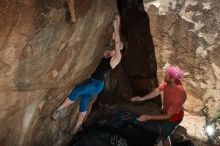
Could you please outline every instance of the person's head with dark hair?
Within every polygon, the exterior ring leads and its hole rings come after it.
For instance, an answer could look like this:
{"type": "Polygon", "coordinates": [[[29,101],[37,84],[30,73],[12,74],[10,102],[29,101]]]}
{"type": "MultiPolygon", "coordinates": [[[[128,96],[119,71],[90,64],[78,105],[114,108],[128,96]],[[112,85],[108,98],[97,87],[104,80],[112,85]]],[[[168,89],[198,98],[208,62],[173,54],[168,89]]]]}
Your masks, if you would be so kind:
{"type": "MultiPolygon", "coordinates": [[[[110,57],[114,56],[116,51],[115,46],[115,42],[114,44],[113,38],[109,45],[105,46],[105,51],[104,56],[107,57],[107,56],[110,57]]],[[[120,44],[120,51],[122,56],[124,56],[126,54],[126,50],[127,48],[125,43],[121,41],[120,44]]]]}

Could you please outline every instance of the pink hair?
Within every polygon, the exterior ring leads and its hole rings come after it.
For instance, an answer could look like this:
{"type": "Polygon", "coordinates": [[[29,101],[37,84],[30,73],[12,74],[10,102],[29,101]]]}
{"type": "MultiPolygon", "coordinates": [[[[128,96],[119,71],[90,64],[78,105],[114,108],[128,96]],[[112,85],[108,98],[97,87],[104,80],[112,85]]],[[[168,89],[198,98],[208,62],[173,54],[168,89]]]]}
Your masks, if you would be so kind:
{"type": "Polygon", "coordinates": [[[176,66],[171,66],[166,68],[166,73],[170,76],[174,78],[176,80],[181,80],[183,78],[184,74],[183,70],[176,66]]]}

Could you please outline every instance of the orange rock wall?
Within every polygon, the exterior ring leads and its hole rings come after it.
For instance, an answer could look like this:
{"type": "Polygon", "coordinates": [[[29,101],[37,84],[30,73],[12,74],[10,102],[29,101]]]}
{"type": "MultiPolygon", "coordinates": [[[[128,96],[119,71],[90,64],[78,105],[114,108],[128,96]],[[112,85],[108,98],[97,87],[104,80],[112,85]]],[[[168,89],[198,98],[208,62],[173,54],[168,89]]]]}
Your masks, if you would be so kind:
{"type": "Polygon", "coordinates": [[[73,106],[69,117],[64,120],[56,122],[51,121],[50,116],[56,107],[63,101],[65,97],[76,84],[89,77],[102,56],[103,52],[101,45],[101,41],[108,31],[112,23],[112,18],[117,9],[116,1],[96,0],[78,0],[75,6],[77,16],[77,20],[75,24],[68,22],[69,14],[63,0],[1,0],[0,5],[0,99],[0,146],[28,146],[32,145],[43,146],[53,145],[54,146],[63,145],[67,136],[63,134],[64,130],[70,128],[73,124],[77,111],[77,106],[73,106]]]}

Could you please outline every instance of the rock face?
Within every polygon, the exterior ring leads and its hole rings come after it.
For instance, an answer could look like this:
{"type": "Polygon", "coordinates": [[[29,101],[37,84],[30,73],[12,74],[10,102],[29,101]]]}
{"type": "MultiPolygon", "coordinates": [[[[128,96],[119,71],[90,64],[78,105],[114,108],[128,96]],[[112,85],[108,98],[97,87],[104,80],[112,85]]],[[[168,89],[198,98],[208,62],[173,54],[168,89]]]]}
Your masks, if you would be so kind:
{"type": "Polygon", "coordinates": [[[76,84],[87,78],[93,72],[103,53],[101,44],[103,37],[107,39],[112,22],[112,18],[117,9],[116,1],[96,0],[84,0],[76,1],[75,5],[77,21],[74,25],[69,22],[69,12],[63,0],[20,0],[16,1],[12,0],[1,0],[0,5],[0,75],[0,145],[3,146],[31,146],[29,145],[46,146],[51,145],[55,146],[62,145],[66,137],[63,133],[64,129],[70,128],[73,124],[77,111],[76,106],[71,110],[73,114],[61,122],[62,121],[55,122],[50,119],[50,115],[59,104],[63,101],[65,97],[76,84]]]}
{"type": "Polygon", "coordinates": [[[188,99],[185,107],[188,111],[201,114],[201,110],[204,106],[208,107],[209,116],[213,118],[216,114],[216,112],[220,105],[220,97],[219,99],[220,91],[220,62],[219,55],[220,49],[219,45],[220,33],[220,13],[219,9],[220,5],[218,0],[162,0],[164,1],[156,0],[144,0],[144,6],[147,13],[149,15],[151,32],[153,37],[153,42],[154,42],[158,68],[158,77],[160,81],[163,75],[162,72],[164,67],[170,64],[174,65],[178,65],[185,70],[185,75],[184,82],[187,89],[188,99]]]}
{"type": "MultiPolygon", "coordinates": [[[[123,58],[122,63],[111,75],[109,80],[106,83],[106,96],[110,93],[115,93],[119,96],[129,97],[133,94],[144,94],[148,92],[158,85],[157,78],[161,81],[163,68],[169,64],[178,65],[184,69],[186,73],[184,80],[187,89],[188,99],[185,108],[192,113],[201,114],[202,107],[207,106],[210,117],[215,117],[220,102],[218,97],[220,93],[220,60],[218,56],[220,52],[219,44],[220,12],[218,0],[117,0],[75,0],[76,23],[71,23],[70,13],[68,9],[68,5],[62,0],[1,0],[0,5],[0,99],[0,146],[59,146],[64,145],[70,139],[64,131],[72,127],[79,109],[76,103],[67,113],[68,117],[56,122],[51,120],[50,116],[56,107],[58,107],[74,86],[90,76],[101,57],[103,53],[103,45],[111,38],[112,20],[113,15],[117,10],[117,6],[122,17],[121,21],[122,31],[128,42],[127,55],[123,58]]],[[[113,101],[110,97],[108,102],[113,101]]]]}

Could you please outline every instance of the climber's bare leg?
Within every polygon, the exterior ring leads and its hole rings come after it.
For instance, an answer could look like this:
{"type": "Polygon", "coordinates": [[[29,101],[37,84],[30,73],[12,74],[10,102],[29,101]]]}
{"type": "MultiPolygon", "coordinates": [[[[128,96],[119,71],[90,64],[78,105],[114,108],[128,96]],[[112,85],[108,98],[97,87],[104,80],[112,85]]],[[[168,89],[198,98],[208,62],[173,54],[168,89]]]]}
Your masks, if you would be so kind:
{"type": "Polygon", "coordinates": [[[72,101],[67,97],[63,103],[56,109],[52,115],[52,119],[56,120],[60,117],[63,117],[64,116],[64,112],[63,109],[68,107],[69,106],[75,102],[73,101],[72,101]]]}
{"type": "Polygon", "coordinates": [[[61,110],[67,107],[68,107],[76,101],[71,101],[68,96],[63,103],[58,107],[58,109],[62,109],[61,110]]]}
{"type": "Polygon", "coordinates": [[[89,103],[87,112],[83,122],[85,122],[88,117],[89,113],[90,114],[92,107],[96,100],[98,96],[97,95],[93,96],[93,97],[89,103]]]}
{"type": "Polygon", "coordinates": [[[74,135],[76,134],[82,125],[84,119],[86,115],[87,111],[83,112],[79,112],[79,113],[76,125],[75,126],[71,131],[71,134],[74,135]]]}

